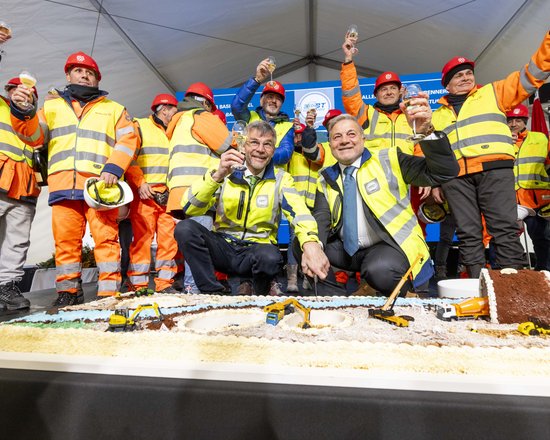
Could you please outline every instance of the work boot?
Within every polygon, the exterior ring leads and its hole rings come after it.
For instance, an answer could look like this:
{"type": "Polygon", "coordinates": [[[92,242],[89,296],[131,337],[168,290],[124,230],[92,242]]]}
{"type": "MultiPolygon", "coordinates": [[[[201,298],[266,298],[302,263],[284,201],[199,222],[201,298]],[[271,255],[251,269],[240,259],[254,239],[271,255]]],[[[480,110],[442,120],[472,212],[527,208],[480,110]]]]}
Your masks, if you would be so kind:
{"type": "Polygon", "coordinates": [[[280,296],[284,295],[284,292],[282,290],[281,285],[277,282],[272,280],[271,285],[268,295],[273,296],[280,296]]]}
{"type": "Polygon", "coordinates": [[[298,288],[297,281],[298,283],[297,275],[297,271],[298,267],[294,264],[295,265],[287,265],[286,269],[287,271],[287,292],[298,292],[298,288]]]}
{"type": "Polygon", "coordinates": [[[435,268],[435,274],[434,276],[436,281],[444,280],[447,279],[447,269],[446,265],[436,265],[435,268]]]}
{"type": "Polygon", "coordinates": [[[248,280],[243,280],[238,287],[237,291],[237,295],[246,296],[254,295],[254,291],[253,287],[252,282],[248,280]]]}
{"type": "Polygon", "coordinates": [[[58,292],[58,296],[54,302],[53,301],[52,307],[58,308],[68,306],[76,305],[84,303],[84,297],[82,291],[76,293],[72,293],[64,291],[60,291],[62,292],[58,292]]]}
{"type": "Polygon", "coordinates": [[[0,309],[15,310],[24,309],[30,307],[30,301],[22,295],[20,290],[17,285],[15,281],[11,281],[7,283],[0,286],[0,309]]]}
{"type": "Polygon", "coordinates": [[[358,288],[352,295],[355,296],[376,296],[377,294],[376,290],[367,283],[366,281],[362,280],[358,288]]]}

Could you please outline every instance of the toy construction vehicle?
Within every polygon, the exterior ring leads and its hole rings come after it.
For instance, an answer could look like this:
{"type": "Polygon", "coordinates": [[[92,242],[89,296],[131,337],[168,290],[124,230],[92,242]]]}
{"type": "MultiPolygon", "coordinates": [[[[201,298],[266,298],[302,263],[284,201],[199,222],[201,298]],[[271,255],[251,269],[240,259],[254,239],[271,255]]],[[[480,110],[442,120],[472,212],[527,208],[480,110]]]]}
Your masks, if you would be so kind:
{"type": "Polygon", "coordinates": [[[146,287],[142,287],[135,290],[135,296],[139,297],[140,296],[148,296],[156,294],[154,293],[156,292],[152,289],[146,287]]]}
{"type": "Polygon", "coordinates": [[[132,331],[137,329],[136,319],[143,310],[152,309],[156,314],[155,320],[162,321],[164,317],[159,308],[157,302],[152,304],[143,304],[138,306],[130,316],[129,311],[127,307],[118,309],[110,316],[108,331],[116,332],[125,331],[132,331]]]}
{"type": "Polygon", "coordinates": [[[489,304],[487,298],[478,297],[474,297],[459,303],[438,307],[436,314],[437,318],[447,321],[469,319],[476,319],[489,316],[489,304]]]}
{"type": "Polygon", "coordinates": [[[550,335],[550,325],[544,322],[540,319],[535,317],[529,317],[529,321],[522,323],[518,325],[518,331],[523,334],[529,336],[550,335]]]}
{"type": "Polygon", "coordinates": [[[402,287],[404,285],[413,269],[422,259],[422,255],[417,255],[417,256],[407,271],[403,276],[390,295],[383,306],[379,308],[368,309],[369,316],[399,327],[408,327],[409,321],[413,321],[415,318],[408,316],[396,316],[393,307],[396,301],[402,287]]]}
{"type": "Polygon", "coordinates": [[[266,324],[277,325],[285,316],[294,312],[294,307],[298,308],[304,314],[304,320],[300,327],[306,329],[311,327],[310,318],[310,313],[311,309],[304,306],[297,300],[292,298],[280,302],[276,302],[266,305],[263,310],[267,313],[266,324]]]}

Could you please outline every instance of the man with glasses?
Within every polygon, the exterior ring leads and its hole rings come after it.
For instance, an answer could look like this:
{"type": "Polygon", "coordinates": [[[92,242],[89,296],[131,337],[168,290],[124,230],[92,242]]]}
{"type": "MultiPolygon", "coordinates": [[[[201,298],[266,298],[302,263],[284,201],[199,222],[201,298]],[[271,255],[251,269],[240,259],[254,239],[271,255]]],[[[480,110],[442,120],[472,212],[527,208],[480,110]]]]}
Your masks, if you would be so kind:
{"type": "Polygon", "coordinates": [[[274,128],[266,121],[254,121],[247,126],[245,150],[244,155],[233,148],[222,154],[219,165],[206,173],[202,179],[195,181],[183,198],[183,212],[187,215],[202,215],[213,206],[217,209],[213,231],[189,219],[180,222],[176,227],[175,236],[181,251],[186,256],[194,278],[201,293],[216,294],[229,294],[215,277],[215,270],[242,277],[252,277],[255,295],[278,295],[282,293],[276,279],[282,267],[283,258],[277,246],[277,229],[282,212],[294,228],[297,239],[304,254],[310,262],[310,274],[324,278],[328,272],[329,263],[320,246],[315,221],[303,199],[296,190],[291,175],[281,169],[274,167],[273,160],[277,138],[274,128]],[[243,170],[234,169],[243,164],[247,167],[243,170]]]}

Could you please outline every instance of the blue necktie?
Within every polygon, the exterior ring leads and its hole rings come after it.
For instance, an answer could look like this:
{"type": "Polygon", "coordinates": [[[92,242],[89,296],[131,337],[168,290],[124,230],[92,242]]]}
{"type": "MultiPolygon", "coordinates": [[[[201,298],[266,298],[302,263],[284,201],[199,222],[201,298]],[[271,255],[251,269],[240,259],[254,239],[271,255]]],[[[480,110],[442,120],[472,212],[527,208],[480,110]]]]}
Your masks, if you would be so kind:
{"type": "Polygon", "coordinates": [[[344,169],[344,182],[343,219],[343,241],[344,249],[351,257],[355,254],[359,248],[358,238],[357,217],[357,200],[356,196],[357,190],[356,182],[352,175],[355,168],[354,166],[349,166],[344,169]]]}

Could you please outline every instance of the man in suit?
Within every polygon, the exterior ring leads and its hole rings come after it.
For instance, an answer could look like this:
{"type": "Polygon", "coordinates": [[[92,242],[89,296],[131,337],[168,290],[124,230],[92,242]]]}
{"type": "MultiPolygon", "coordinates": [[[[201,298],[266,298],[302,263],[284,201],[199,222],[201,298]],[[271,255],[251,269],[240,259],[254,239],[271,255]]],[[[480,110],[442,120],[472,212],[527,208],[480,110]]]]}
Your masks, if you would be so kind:
{"type": "MultiPolygon", "coordinates": [[[[388,297],[419,255],[421,261],[412,268],[411,279],[404,284],[401,293],[424,284],[434,273],[428,249],[409,200],[409,185],[424,186],[438,185],[456,176],[458,167],[444,133],[434,131],[431,122],[431,113],[426,94],[414,99],[409,108],[402,107],[410,123],[415,119],[418,132],[427,136],[420,144],[425,157],[415,157],[392,148],[365,148],[363,129],[355,118],[346,114],[338,116],[331,121],[328,127],[331,152],[338,162],[320,172],[313,213],[318,225],[320,239],[332,267],[360,272],[362,279],[382,294],[388,297]]],[[[318,294],[340,294],[331,268],[326,279],[319,283],[318,294]]],[[[313,262],[304,255],[300,262],[306,276],[313,262]]]]}

